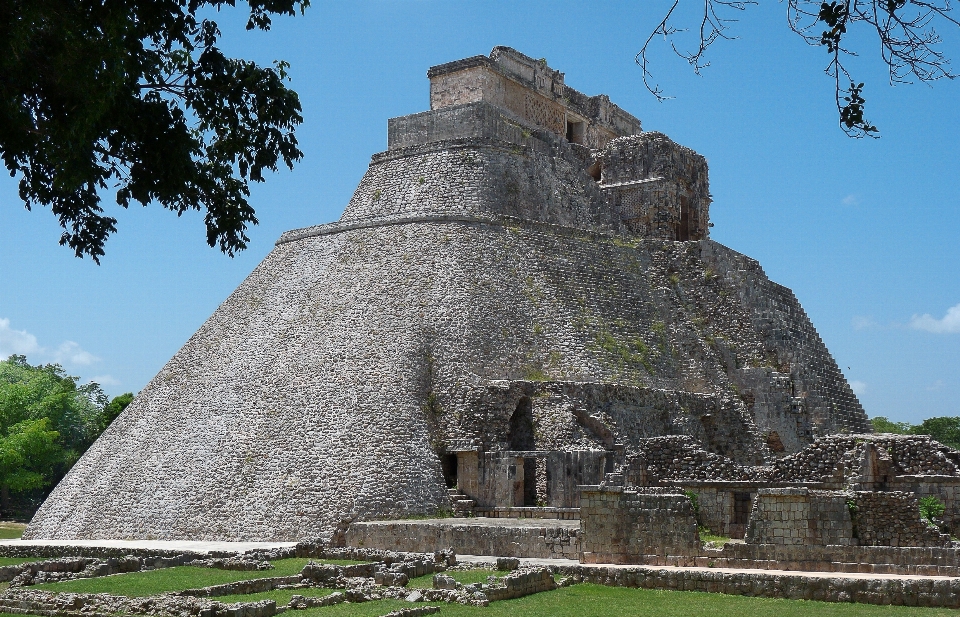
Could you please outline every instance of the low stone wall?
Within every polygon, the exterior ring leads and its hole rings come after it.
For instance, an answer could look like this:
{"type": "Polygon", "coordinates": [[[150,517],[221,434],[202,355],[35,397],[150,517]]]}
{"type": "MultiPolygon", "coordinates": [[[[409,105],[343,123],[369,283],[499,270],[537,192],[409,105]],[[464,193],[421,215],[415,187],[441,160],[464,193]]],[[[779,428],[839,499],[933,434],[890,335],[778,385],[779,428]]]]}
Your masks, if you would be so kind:
{"type": "Polygon", "coordinates": [[[272,600],[229,604],[191,597],[159,596],[136,598],[103,594],[79,594],[18,590],[15,597],[0,598],[0,613],[8,613],[65,617],[105,617],[122,614],[148,615],[158,617],[272,617],[278,613],[276,602],[272,600]]]}
{"type": "Polygon", "coordinates": [[[699,558],[687,561],[683,565],[790,570],[802,571],[874,573],[879,574],[960,576],[960,549],[935,547],[839,546],[756,544],[728,543],[720,550],[704,550],[699,558]]]}
{"type": "MultiPolygon", "coordinates": [[[[239,551],[214,551],[201,553],[184,550],[169,549],[93,546],[46,544],[42,545],[34,544],[27,544],[1,543],[0,548],[0,557],[17,558],[50,558],[67,557],[114,558],[121,558],[132,556],[143,558],[168,559],[178,559],[184,562],[212,558],[225,558],[237,556],[239,551]]],[[[294,551],[290,549],[291,556],[294,551]]]]}
{"type": "Polygon", "coordinates": [[[853,522],[848,504],[849,494],[843,492],[810,490],[805,488],[786,488],[782,489],[760,489],[754,501],[745,539],[748,544],[823,545],[848,545],[856,543],[853,532],[853,522]]]}
{"type": "Polygon", "coordinates": [[[782,489],[761,489],[755,498],[745,539],[748,544],[818,545],[824,546],[845,545],[908,547],[941,547],[950,545],[950,538],[921,520],[917,497],[911,494],[893,491],[880,492],[868,491],[820,491],[803,488],[786,488],[782,489]]]}
{"type": "Polygon", "coordinates": [[[580,507],[573,508],[531,507],[496,507],[494,508],[476,508],[474,511],[476,515],[488,518],[528,518],[547,519],[570,520],[578,520],[580,516],[580,507]]]}
{"type": "Polygon", "coordinates": [[[201,588],[180,591],[173,594],[179,596],[206,597],[214,597],[230,595],[243,595],[270,591],[282,587],[300,585],[303,580],[300,574],[291,576],[262,578],[246,580],[201,588]]]}
{"type": "Polygon", "coordinates": [[[515,571],[502,578],[499,584],[484,587],[483,592],[491,602],[522,597],[533,594],[556,589],[557,585],[549,568],[536,568],[515,571]]]}
{"type": "Polygon", "coordinates": [[[748,573],[705,570],[691,570],[586,566],[557,567],[555,571],[586,582],[611,586],[684,591],[695,591],[747,596],[872,604],[885,604],[932,607],[960,608],[960,579],[900,578],[875,579],[775,574],[761,571],[748,573]]]}
{"type": "Polygon", "coordinates": [[[419,552],[452,548],[456,554],[490,555],[513,557],[559,558],[576,559],[580,552],[580,530],[566,521],[557,521],[550,523],[548,519],[532,519],[521,525],[516,521],[506,524],[506,519],[431,519],[433,520],[359,522],[351,525],[346,534],[345,540],[348,546],[398,551],[419,552]]]}
{"type": "Polygon", "coordinates": [[[581,545],[583,549],[579,560],[584,563],[612,563],[616,564],[645,563],[668,556],[697,556],[701,548],[695,516],[690,498],[683,494],[626,490],[622,487],[583,486],[581,496],[581,545]]]}
{"type": "Polygon", "coordinates": [[[913,546],[917,547],[936,546],[947,546],[950,542],[950,537],[929,526],[921,520],[917,496],[911,494],[897,491],[881,492],[863,492],[859,491],[854,494],[853,501],[855,507],[854,520],[854,530],[859,544],[863,546],[913,546]]]}

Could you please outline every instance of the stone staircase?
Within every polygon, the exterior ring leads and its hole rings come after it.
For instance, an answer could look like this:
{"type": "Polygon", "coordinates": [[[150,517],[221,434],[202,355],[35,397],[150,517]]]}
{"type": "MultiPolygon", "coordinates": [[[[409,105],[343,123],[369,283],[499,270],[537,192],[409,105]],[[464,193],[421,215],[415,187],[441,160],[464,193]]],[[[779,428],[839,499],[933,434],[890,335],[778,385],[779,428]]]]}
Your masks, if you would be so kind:
{"type": "Polygon", "coordinates": [[[448,489],[448,493],[451,505],[452,512],[458,516],[472,516],[474,512],[475,501],[456,488],[448,489]]]}

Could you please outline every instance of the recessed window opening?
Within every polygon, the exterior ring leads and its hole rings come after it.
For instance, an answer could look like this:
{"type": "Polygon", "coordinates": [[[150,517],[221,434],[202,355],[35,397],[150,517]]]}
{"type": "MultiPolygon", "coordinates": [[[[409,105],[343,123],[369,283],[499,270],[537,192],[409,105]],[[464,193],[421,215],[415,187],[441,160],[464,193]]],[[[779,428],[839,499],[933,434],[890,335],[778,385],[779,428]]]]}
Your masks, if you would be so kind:
{"type": "Polygon", "coordinates": [[[750,515],[752,508],[752,494],[748,492],[734,492],[734,510],[732,523],[738,525],[746,525],[749,521],[750,515]]]}
{"type": "Polygon", "coordinates": [[[690,216],[688,200],[686,196],[680,196],[680,219],[677,231],[677,235],[676,239],[679,241],[686,241],[690,240],[690,216]]]}
{"type": "Polygon", "coordinates": [[[570,143],[584,144],[585,128],[585,124],[583,121],[579,121],[574,118],[568,118],[566,125],[566,138],[570,143]]]}
{"type": "Polygon", "coordinates": [[[532,401],[530,397],[525,396],[521,397],[515,410],[510,419],[509,428],[508,440],[510,444],[510,449],[516,451],[527,451],[535,449],[534,442],[534,431],[532,409],[532,401]]]}
{"type": "Polygon", "coordinates": [[[446,453],[441,456],[441,467],[447,488],[455,488],[458,484],[457,471],[458,467],[457,456],[455,453],[446,453]]]}
{"type": "Polygon", "coordinates": [[[587,173],[597,182],[600,182],[602,178],[602,166],[600,161],[596,161],[587,169],[587,173]]]}

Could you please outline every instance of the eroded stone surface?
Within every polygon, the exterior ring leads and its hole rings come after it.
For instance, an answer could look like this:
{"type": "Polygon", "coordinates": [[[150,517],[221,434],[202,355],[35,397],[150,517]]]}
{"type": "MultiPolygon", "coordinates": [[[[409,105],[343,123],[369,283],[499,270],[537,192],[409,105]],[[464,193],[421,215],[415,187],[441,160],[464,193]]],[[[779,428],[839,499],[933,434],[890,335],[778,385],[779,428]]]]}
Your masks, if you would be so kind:
{"type": "MultiPolygon", "coordinates": [[[[756,262],[707,239],[709,197],[705,159],[658,133],[640,133],[640,123],[602,98],[557,94],[563,79],[521,54],[499,47],[489,60],[499,76],[555,103],[560,107],[515,107],[513,95],[473,98],[462,106],[439,91],[432,115],[392,123],[390,151],[376,155],[339,223],[290,232],[136,398],[56,488],[25,532],[25,538],[100,539],[289,540],[341,532],[347,521],[429,514],[450,506],[444,457],[455,451],[509,451],[511,418],[527,396],[534,425],[529,450],[621,450],[658,435],[688,435],[710,451],[746,466],[769,462],[778,451],[796,452],[822,434],[871,430],[863,410],[792,292],[770,281],[756,262]]],[[[538,485],[514,501],[540,501],[538,485]]],[[[433,72],[435,76],[454,75],[466,65],[433,72]]]]}

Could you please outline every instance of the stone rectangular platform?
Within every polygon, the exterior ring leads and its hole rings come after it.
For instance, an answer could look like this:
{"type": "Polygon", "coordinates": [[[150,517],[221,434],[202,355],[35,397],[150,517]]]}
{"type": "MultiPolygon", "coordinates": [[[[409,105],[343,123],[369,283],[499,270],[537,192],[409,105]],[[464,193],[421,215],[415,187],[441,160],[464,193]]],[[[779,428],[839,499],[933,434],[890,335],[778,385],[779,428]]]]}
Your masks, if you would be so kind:
{"type": "Polygon", "coordinates": [[[574,520],[523,518],[451,518],[357,522],[352,524],[346,532],[346,544],[355,547],[410,552],[430,552],[452,548],[458,554],[494,555],[504,557],[525,557],[577,559],[580,551],[580,521],[574,520]]]}
{"type": "Polygon", "coordinates": [[[187,553],[215,556],[236,555],[255,550],[291,549],[297,546],[297,542],[250,542],[204,541],[132,540],[36,540],[6,539],[0,541],[0,556],[12,557],[87,556],[168,555],[187,553]]]}

